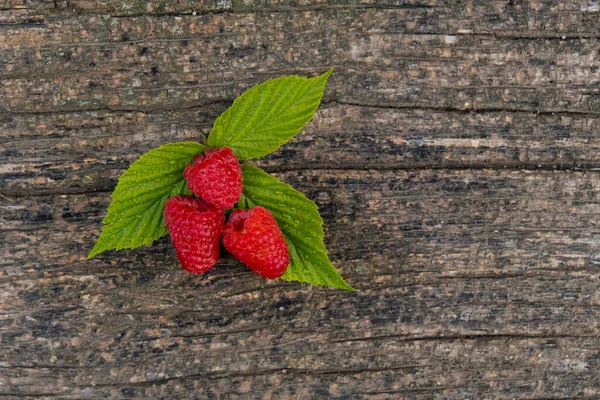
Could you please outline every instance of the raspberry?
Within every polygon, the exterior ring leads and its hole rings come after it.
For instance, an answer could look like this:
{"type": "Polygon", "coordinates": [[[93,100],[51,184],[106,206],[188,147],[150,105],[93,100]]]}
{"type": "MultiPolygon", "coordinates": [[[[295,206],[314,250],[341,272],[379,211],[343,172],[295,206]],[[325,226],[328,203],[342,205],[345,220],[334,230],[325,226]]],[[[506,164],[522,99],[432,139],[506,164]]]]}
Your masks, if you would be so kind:
{"type": "Polygon", "coordinates": [[[265,278],[274,279],[283,275],[290,262],[288,247],[284,237],[275,219],[268,210],[260,206],[249,209],[237,209],[232,212],[224,228],[223,244],[229,252],[245,264],[255,273],[265,278]]]}
{"type": "Polygon", "coordinates": [[[219,244],[225,220],[223,211],[201,200],[185,196],[176,196],[168,199],[165,205],[164,212],[165,222],[177,253],[178,258],[185,269],[194,274],[200,274],[214,267],[219,258],[220,244],[219,244]]]}
{"type": "Polygon", "coordinates": [[[191,191],[209,203],[223,210],[231,208],[239,199],[243,189],[241,167],[235,155],[229,147],[224,147],[219,149],[215,148],[208,149],[202,154],[197,155],[193,160],[193,163],[187,166],[184,171],[184,176],[191,191]]]}

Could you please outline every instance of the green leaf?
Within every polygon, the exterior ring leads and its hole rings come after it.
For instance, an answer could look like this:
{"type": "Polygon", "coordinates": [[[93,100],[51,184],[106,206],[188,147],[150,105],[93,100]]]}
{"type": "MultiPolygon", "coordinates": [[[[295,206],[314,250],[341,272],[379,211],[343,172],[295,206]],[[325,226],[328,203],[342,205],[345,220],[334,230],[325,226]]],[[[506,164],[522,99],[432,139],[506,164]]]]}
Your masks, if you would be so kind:
{"type": "Polygon", "coordinates": [[[208,147],[230,147],[241,161],[264,156],[274,151],[301,131],[313,116],[320,103],[328,78],[332,72],[332,68],[321,75],[310,79],[297,76],[290,76],[269,80],[250,89],[237,98],[231,107],[218,117],[207,140],[208,147]]]}
{"type": "Polygon", "coordinates": [[[328,258],[326,248],[323,242],[323,221],[318,211],[317,205],[308,199],[300,192],[258,168],[246,165],[242,166],[244,193],[238,204],[241,208],[249,208],[260,205],[270,210],[283,232],[288,244],[291,262],[282,279],[289,281],[297,281],[315,285],[322,285],[347,290],[354,290],[339,274],[328,258]]]}
{"type": "Polygon", "coordinates": [[[198,143],[192,142],[179,142],[164,145],[151,150],[136,161],[122,174],[115,189],[111,195],[112,201],[103,222],[102,232],[94,247],[88,256],[88,260],[101,252],[111,249],[119,250],[136,248],[151,243],[168,233],[163,218],[163,210],[166,200],[172,196],[182,194],[190,194],[183,176],[183,170],[192,160],[195,155],[204,151],[206,147],[198,143]]]}

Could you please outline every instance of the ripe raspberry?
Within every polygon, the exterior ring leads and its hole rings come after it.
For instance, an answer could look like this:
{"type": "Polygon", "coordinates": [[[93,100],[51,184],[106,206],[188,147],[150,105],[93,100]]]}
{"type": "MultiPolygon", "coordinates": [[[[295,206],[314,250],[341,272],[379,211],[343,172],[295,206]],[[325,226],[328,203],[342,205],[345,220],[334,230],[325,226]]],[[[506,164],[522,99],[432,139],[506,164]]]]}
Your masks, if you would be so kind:
{"type": "Polygon", "coordinates": [[[214,267],[219,258],[220,240],[225,220],[223,211],[201,200],[185,196],[176,196],[168,199],[165,205],[164,212],[165,222],[177,253],[178,258],[185,269],[194,274],[200,274],[214,267]]]}
{"type": "Polygon", "coordinates": [[[188,165],[184,171],[184,176],[191,191],[209,203],[223,210],[231,208],[239,199],[243,189],[241,167],[233,151],[230,148],[224,147],[219,149],[215,148],[208,149],[202,154],[197,155],[194,159],[192,164],[188,165]]]}
{"type": "Polygon", "coordinates": [[[270,211],[260,206],[249,209],[237,209],[232,212],[224,228],[223,244],[229,252],[245,264],[255,273],[265,278],[274,279],[283,275],[290,262],[288,247],[282,232],[270,211]]]}

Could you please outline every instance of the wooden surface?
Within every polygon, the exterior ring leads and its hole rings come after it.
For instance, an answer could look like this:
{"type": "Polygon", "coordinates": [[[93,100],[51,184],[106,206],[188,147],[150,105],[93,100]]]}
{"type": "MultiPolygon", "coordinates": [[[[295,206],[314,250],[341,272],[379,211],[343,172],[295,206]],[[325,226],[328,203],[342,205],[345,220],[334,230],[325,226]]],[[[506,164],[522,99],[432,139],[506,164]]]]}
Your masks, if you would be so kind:
{"type": "Polygon", "coordinates": [[[0,1],[0,398],[146,398],[573,399],[600,398],[600,140],[600,7],[597,1],[491,1],[381,0],[248,2],[230,1],[0,1]],[[91,261],[84,260],[98,234],[118,175],[142,153],[165,142],[203,139],[214,120],[242,91],[268,78],[295,73],[314,76],[332,65],[335,69],[318,115],[298,138],[267,158],[256,163],[302,191],[319,204],[326,224],[326,239],[334,263],[358,292],[351,293],[257,278],[229,256],[211,272],[197,278],[179,268],[168,238],[138,250],[106,253],[91,261]]]}

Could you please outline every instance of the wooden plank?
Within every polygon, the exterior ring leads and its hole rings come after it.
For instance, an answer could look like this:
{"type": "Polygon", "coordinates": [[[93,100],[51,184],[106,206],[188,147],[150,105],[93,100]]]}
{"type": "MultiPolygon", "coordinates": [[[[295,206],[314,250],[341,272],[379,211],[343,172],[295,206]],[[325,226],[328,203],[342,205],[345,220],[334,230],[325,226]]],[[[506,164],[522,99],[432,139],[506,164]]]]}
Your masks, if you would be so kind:
{"type": "MultiPolygon", "coordinates": [[[[596,134],[599,121],[597,117],[581,115],[563,115],[498,112],[473,113],[357,106],[333,103],[323,106],[304,132],[273,155],[254,163],[269,170],[312,169],[496,168],[563,169],[594,169],[599,163],[600,140],[596,134]]],[[[3,193],[7,196],[50,193],[77,193],[111,190],[124,169],[147,150],[167,142],[190,140],[201,141],[210,131],[213,121],[229,103],[219,103],[183,111],[141,113],[137,112],[114,112],[56,113],[37,115],[13,115],[0,121],[3,136],[0,140],[0,179],[3,183],[3,193]]]]}
{"type": "Polygon", "coordinates": [[[535,37],[549,37],[598,35],[597,28],[599,17],[597,4],[593,1],[572,0],[568,1],[546,0],[519,2],[469,0],[458,2],[450,2],[435,0],[331,0],[327,2],[308,0],[301,3],[291,0],[264,0],[248,2],[238,0],[226,1],[203,1],[193,0],[182,2],[166,2],[159,0],[124,2],[116,0],[84,1],[73,2],[63,1],[50,2],[42,0],[4,0],[5,5],[0,10],[0,22],[26,22],[33,16],[51,17],[68,15],[99,14],[118,18],[140,16],[192,16],[216,13],[247,13],[263,11],[278,12],[301,11],[350,10],[398,10],[413,17],[410,25],[404,27],[393,20],[385,24],[398,29],[408,29],[423,33],[449,30],[467,34],[492,32],[499,35],[509,36],[513,35],[535,37]]]}
{"type": "Polygon", "coordinates": [[[562,171],[348,171],[293,171],[277,174],[319,202],[325,221],[333,261],[360,293],[349,293],[276,282],[266,283],[229,258],[205,276],[195,277],[180,270],[167,240],[137,250],[108,254],[86,263],[85,258],[109,200],[108,193],[3,199],[0,292],[7,301],[0,303],[2,341],[2,393],[68,396],[155,397],[195,392],[200,396],[259,396],[270,390],[273,396],[335,396],[422,398],[437,396],[452,398],[590,398],[600,395],[597,367],[600,360],[597,267],[600,252],[598,174],[562,171]]]}
{"type": "Polygon", "coordinates": [[[414,32],[397,27],[421,26],[419,20],[435,21],[429,8],[404,9],[330,9],[311,11],[259,11],[255,12],[173,16],[146,15],[122,18],[99,18],[96,14],[50,19],[41,27],[8,27],[2,46],[8,50],[3,64],[2,110],[16,112],[45,112],[73,110],[145,110],[186,108],[217,101],[231,101],[237,93],[269,77],[297,72],[313,74],[327,66],[337,67],[334,87],[327,96],[344,102],[377,105],[469,110],[489,110],[502,109],[540,112],[599,113],[600,109],[599,93],[594,85],[598,80],[598,37],[562,37],[531,40],[528,36],[504,38],[488,34],[464,35],[440,22],[439,32],[414,32]]]}

